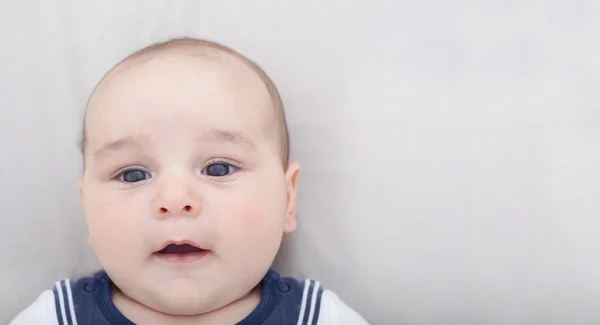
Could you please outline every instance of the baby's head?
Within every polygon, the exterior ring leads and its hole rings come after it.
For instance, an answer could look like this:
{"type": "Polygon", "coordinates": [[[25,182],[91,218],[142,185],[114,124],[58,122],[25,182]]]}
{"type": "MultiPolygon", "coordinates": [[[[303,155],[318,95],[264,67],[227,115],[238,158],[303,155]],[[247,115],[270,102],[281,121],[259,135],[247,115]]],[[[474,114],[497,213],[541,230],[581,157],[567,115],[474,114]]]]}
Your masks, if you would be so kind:
{"type": "Polygon", "coordinates": [[[173,315],[196,315],[217,309],[248,294],[260,281],[272,263],[280,245],[283,234],[295,229],[296,181],[299,169],[297,164],[288,162],[288,138],[282,104],[274,85],[259,67],[232,50],[211,42],[189,39],[178,39],[146,48],[130,56],[110,70],[94,90],[87,105],[83,141],[85,168],[80,190],[91,243],[99,260],[114,283],[124,295],[154,310],[173,315]]]}

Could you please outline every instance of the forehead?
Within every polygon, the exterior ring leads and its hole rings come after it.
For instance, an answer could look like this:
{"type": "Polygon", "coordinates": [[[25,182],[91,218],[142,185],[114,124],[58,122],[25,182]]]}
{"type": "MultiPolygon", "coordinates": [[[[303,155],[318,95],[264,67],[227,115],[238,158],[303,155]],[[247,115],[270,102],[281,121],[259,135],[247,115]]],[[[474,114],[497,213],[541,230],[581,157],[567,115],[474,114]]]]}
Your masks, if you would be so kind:
{"type": "Polygon", "coordinates": [[[259,137],[269,130],[273,112],[273,103],[266,87],[258,75],[249,67],[239,59],[223,54],[203,54],[176,53],[154,55],[149,58],[135,59],[116,68],[102,81],[90,99],[85,123],[87,147],[101,144],[109,138],[121,137],[125,134],[172,132],[174,128],[181,131],[190,130],[201,131],[215,129],[240,133],[250,137],[259,137]]]}

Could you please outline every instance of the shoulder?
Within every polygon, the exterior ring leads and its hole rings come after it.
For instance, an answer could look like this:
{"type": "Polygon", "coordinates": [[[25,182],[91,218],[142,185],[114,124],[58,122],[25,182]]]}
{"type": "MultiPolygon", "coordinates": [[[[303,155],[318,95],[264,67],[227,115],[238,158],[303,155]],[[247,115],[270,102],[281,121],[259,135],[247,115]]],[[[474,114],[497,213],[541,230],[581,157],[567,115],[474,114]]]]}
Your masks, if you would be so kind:
{"type": "MultiPolygon", "coordinates": [[[[65,325],[78,324],[78,314],[82,313],[87,314],[88,318],[97,314],[95,311],[97,305],[94,284],[95,280],[91,277],[87,277],[76,280],[64,279],[55,283],[54,287],[50,290],[45,291],[29,306],[19,314],[16,317],[9,325],[65,325]]],[[[98,321],[97,317],[93,317],[96,324],[104,324],[105,322],[98,321]]]]}
{"type": "Polygon", "coordinates": [[[46,290],[29,306],[19,314],[8,325],[59,325],[56,313],[55,302],[55,296],[52,290],[46,290]]]}
{"type": "Polygon", "coordinates": [[[301,280],[286,277],[277,280],[277,290],[282,298],[279,305],[288,310],[287,314],[299,324],[306,325],[369,325],[358,313],[348,306],[333,292],[324,288],[320,282],[311,279],[301,280]]]}
{"type": "Polygon", "coordinates": [[[368,322],[354,310],[343,302],[334,292],[328,290],[324,290],[321,299],[320,313],[317,325],[368,325],[368,322]]]}

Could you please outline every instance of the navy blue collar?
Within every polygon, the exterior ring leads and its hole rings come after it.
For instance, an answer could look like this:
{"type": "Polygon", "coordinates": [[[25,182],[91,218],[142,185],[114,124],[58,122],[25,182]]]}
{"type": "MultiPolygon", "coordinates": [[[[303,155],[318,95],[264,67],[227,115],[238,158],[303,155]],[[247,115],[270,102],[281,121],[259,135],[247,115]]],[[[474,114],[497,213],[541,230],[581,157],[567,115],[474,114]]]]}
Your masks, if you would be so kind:
{"type": "MultiPolygon", "coordinates": [[[[270,268],[260,284],[262,289],[261,300],[256,308],[245,318],[235,325],[257,325],[263,323],[271,313],[277,302],[274,292],[276,283],[280,278],[280,274],[270,268]]],[[[97,299],[99,308],[110,323],[114,325],[136,325],[122,314],[113,303],[111,297],[111,290],[112,282],[106,272],[103,270],[96,273],[93,278],[98,289],[98,294],[97,299]]]]}

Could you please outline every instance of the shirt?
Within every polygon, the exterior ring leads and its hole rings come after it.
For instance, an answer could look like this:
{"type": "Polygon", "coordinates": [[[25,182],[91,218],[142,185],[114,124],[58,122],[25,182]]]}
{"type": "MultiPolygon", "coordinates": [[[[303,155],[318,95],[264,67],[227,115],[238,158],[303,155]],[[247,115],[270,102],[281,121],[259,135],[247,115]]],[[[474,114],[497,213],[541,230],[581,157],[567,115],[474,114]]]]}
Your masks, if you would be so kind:
{"type": "MultiPolygon", "coordinates": [[[[326,289],[317,281],[308,279],[300,281],[294,278],[282,277],[275,271],[270,269],[261,282],[262,296],[258,306],[244,319],[236,325],[369,325],[358,313],[349,307],[334,293],[326,289]]],[[[44,291],[34,303],[20,313],[9,325],[136,325],[117,310],[111,299],[111,289],[112,283],[105,271],[100,271],[91,277],[87,277],[76,280],[65,279],[57,282],[52,290],[44,291]]]]}

